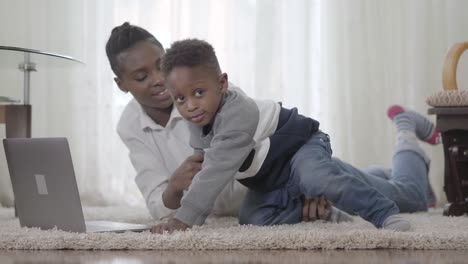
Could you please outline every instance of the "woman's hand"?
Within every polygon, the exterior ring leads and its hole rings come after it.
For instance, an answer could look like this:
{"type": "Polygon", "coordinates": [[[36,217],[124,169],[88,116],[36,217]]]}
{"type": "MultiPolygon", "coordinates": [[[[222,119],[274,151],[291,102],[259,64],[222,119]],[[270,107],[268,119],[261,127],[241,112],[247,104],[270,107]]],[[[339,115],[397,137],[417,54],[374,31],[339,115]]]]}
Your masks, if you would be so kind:
{"type": "Polygon", "coordinates": [[[164,204],[167,208],[176,209],[180,207],[180,201],[183,195],[183,191],[189,188],[192,182],[193,177],[201,170],[202,166],[203,158],[203,154],[195,154],[188,157],[179,167],[173,174],[169,180],[168,184],[162,196],[164,204]]]}
{"type": "Polygon", "coordinates": [[[327,220],[329,217],[330,213],[331,203],[324,197],[326,196],[321,196],[320,198],[310,199],[305,199],[304,201],[303,212],[303,220],[304,222],[320,220],[327,220]]]}
{"type": "Polygon", "coordinates": [[[169,185],[176,191],[182,192],[188,189],[191,184],[193,178],[201,169],[204,156],[198,153],[190,156],[177,168],[169,180],[169,185]]]}

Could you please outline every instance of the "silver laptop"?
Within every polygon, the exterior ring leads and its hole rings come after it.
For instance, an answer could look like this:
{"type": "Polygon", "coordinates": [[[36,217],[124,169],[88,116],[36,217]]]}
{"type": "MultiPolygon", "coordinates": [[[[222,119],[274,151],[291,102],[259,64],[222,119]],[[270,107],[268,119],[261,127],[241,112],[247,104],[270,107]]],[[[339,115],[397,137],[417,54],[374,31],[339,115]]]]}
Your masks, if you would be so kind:
{"type": "Polygon", "coordinates": [[[111,232],[140,231],[148,230],[150,226],[145,225],[103,221],[89,221],[85,222],[68,142],[65,138],[10,138],[3,140],[7,161],[13,189],[18,216],[22,227],[38,227],[42,229],[51,229],[55,227],[61,230],[73,232],[111,232]]]}

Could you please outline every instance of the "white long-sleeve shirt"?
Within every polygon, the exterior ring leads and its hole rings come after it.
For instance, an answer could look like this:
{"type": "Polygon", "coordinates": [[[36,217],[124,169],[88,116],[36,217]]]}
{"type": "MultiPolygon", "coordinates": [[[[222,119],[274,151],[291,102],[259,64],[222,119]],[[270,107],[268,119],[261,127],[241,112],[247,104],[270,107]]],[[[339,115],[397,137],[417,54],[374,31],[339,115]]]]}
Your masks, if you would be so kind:
{"type": "MultiPolygon", "coordinates": [[[[193,154],[193,150],[189,144],[190,133],[187,124],[180,115],[176,108],[174,107],[166,127],[162,127],[151,119],[144,111],[137,101],[134,99],[128,103],[123,112],[117,126],[117,131],[120,137],[129,150],[129,156],[136,171],[135,181],[145,200],[148,210],[154,219],[162,219],[174,213],[174,211],[164,206],[162,195],[172,174],[182,163],[187,157],[193,154]]],[[[217,198],[212,213],[216,215],[230,215],[237,216],[239,208],[245,195],[247,188],[234,179],[232,179],[217,198]]]]}

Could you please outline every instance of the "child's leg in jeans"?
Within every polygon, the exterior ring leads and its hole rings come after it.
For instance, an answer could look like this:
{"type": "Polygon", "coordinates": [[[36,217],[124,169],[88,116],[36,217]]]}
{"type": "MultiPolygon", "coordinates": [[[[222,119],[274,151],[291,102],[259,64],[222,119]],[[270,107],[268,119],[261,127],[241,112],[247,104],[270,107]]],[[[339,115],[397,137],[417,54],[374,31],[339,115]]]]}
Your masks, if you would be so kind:
{"type": "MultiPolygon", "coordinates": [[[[420,155],[424,160],[428,168],[430,164],[429,158],[428,158],[415,139],[415,135],[420,140],[435,146],[441,142],[440,134],[437,130],[432,122],[420,114],[416,112],[406,109],[398,105],[394,105],[388,108],[387,113],[388,117],[393,121],[397,129],[397,145],[395,151],[395,157],[402,151],[408,150],[413,151],[420,155]]],[[[424,184],[427,186],[426,198],[428,206],[431,207],[435,206],[436,202],[436,198],[432,187],[430,184],[428,177],[428,171],[426,173],[427,183],[424,184]]],[[[392,173],[392,178],[398,177],[400,173],[399,167],[395,167],[394,163],[394,173],[392,173]]]]}
{"type": "MultiPolygon", "coordinates": [[[[386,180],[391,180],[393,176],[392,175],[392,169],[383,167],[381,166],[372,166],[367,168],[363,169],[363,172],[370,175],[386,180]]],[[[428,180],[427,201],[427,206],[430,208],[435,206],[436,202],[436,198],[435,193],[428,180]]],[[[400,208],[400,211],[402,212],[406,211],[400,208]]],[[[398,207],[398,202],[397,205],[398,207]]]]}
{"type": "Polygon", "coordinates": [[[379,166],[371,166],[362,170],[367,174],[372,175],[378,177],[382,179],[389,180],[391,177],[391,169],[379,166]]]}
{"type": "Polygon", "coordinates": [[[259,192],[248,190],[239,212],[239,224],[248,224],[264,226],[265,225],[292,224],[298,223],[302,221],[302,213],[303,201],[298,190],[285,188],[279,189],[269,192],[259,192]]]}
{"type": "Polygon", "coordinates": [[[397,141],[390,177],[387,178],[388,172],[384,175],[383,171],[373,170],[361,171],[348,164],[337,159],[337,163],[343,170],[347,171],[375,188],[387,197],[395,202],[399,208],[401,212],[408,212],[423,211],[427,210],[429,200],[435,201],[434,197],[431,200],[431,188],[429,184],[428,175],[429,160],[424,151],[420,148],[417,138],[426,141],[429,139],[428,143],[433,144],[437,143],[437,132],[431,122],[417,113],[403,110],[401,107],[391,107],[388,112],[398,130],[397,137],[397,141]]]}
{"type": "Polygon", "coordinates": [[[392,221],[390,228],[403,231],[409,229],[409,222],[406,221],[395,215],[399,213],[399,210],[395,203],[383,195],[377,190],[348,171],[344,170],[336,160],[331,158],[331,150],[328,135],[318,132],[297,152],[291,161],[293,178],[299,179],[302,192],[308,197],[316,197],[324,195],[337,207],[346,211],[354,212],[377,227],[385,227],[386,220],[392,216],[392,220],[401,220],[396,223],[392,221]]]}
{"type": "MultiPolygon", "coordinates": [[[[279,189],[269,192],[257,192],[250,190],[248,190],[239,213],[239,224],[266,225],[291,224],[302,222],[302,212],[304,204],[303,196],[300,192],[301,188],[300,188],[298,179],[290,178],[284,188],[279,189]]],[[[329,215],[325,220],[338,223],[341,222],[353,221],[351,216],[335,207],[331,206],[329,215]]]]}

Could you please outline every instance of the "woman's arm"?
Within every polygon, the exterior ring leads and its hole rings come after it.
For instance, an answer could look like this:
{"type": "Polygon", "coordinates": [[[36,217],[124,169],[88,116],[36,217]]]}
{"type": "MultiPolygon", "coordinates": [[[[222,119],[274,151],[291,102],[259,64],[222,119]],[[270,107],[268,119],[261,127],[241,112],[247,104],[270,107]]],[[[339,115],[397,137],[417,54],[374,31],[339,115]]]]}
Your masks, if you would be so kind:
{"type": "Polygon", "coordinates": [[[188,189],[192,182],[193,177],[201,170],[201,166],[203,161],[203,154],[197,153],[187,158],[172,175],[168,182],[168,184],[162,196],[163,201],[166,207],[172,209],[176,209],[180,207],[180,202],[182,198],[184,190],[188,189]]]}

